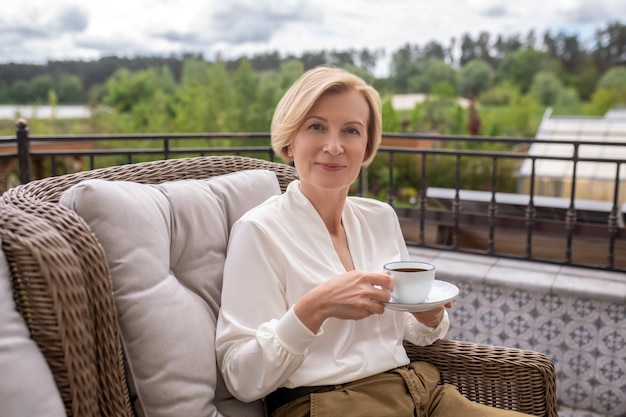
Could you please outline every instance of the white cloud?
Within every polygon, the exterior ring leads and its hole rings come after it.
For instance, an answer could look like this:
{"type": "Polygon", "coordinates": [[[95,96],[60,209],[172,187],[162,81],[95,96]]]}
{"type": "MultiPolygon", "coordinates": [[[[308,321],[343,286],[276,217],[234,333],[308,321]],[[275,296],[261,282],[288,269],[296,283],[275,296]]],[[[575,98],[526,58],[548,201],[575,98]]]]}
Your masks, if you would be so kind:
{"type": "Polygon", "coordinates": [[[523,3],[504,0],[442,0],[429,2],[410,0],[256,0],[109,0],[105,1],[79,0],[20,0],[20,7],[4,8],[0,18],[0,62],[43,62],[48,59],[92,59],[108,55],[161,54],[199,52],[209,59],[217,52],[228,57],[267,51],[296,54],[324,49],[384,49],[390,54],[406,43],[423,45],[433,40],[448,46],[451,38],[459,39],[466,33],[476,37],[481,31],[497,35],[527,34],[533,28],[538,36],[548,30],[557,33],[561,31],[593,33],[595,29],[603,28],[620,16],[626,16],[626,2],[622,0],[527,0],[523,3]]]}

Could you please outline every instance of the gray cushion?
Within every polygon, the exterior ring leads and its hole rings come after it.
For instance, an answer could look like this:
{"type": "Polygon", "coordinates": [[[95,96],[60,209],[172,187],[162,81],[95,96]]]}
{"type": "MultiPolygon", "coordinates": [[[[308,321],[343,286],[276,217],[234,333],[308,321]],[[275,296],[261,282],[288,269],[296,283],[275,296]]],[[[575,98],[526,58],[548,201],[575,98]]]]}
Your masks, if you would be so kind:
{"type": "Polygon", "coordinates": [[[215,324],[219,309],[223,267],[229,231],[235,220],[248,210],[273,195],[281,193],[275,174],[267,170],[243,171],[206,180],[189,180],[152,185],[118,181],[90,180],[82,182],[65,192],[60,203],[71,208],[84,218],[105,250],[113,281],[113,287],[125,353],[127,357],[131,387],[137,397],[134,407],[138,415],[152,417],[179,416],[262,416],[260,402],[244,405],[226,391],[216,366],[214,347],[215,324]]]}
{"type": "Polygon", "coordinates": [[[21,316],[17,311],[13,297],[9,271],[4,252],[0,249],[0,414],[4,417],[45,416],[51,417],[65,416],[65,409],[51,372],[41,352],[34,341],[30,337],[29,331],[21,316]]]}

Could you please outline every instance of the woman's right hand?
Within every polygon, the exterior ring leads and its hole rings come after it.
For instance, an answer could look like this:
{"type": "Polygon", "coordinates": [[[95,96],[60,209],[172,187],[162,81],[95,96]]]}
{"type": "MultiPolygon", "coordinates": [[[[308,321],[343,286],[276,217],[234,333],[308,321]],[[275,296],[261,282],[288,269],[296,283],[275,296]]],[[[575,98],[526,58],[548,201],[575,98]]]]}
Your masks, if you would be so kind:
{"type": "Polygon", "coordinates": [[[301,322],[314,333],[318,332],[325,320],[330,317],[348,320],[359,320],[374,314],[382,314],[385,308],[384,303],[390,301],[390,291],[393,287],[393,280],[387,273],[378,273],[357,271],[353,270],[336,276],[326,281],[305,294],[294,306],[294,312],[301,322]]]}

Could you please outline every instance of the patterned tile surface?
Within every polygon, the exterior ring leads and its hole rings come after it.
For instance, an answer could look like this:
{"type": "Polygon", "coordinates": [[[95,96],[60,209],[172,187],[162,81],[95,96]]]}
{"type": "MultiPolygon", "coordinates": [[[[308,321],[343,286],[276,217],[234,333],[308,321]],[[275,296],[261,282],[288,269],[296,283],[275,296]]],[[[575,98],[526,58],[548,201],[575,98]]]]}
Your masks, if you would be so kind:
{"type": "Polygon", "coordinates": [[[549,355],[554,361],[557,374],[557,394],[560,403],[567,407],[563,409],[562,417],[626,416],[626,304],[619,303],[491,285],[480,282],[467,282],[447,279],[460,287],[460,295],[450,312],[452,324],[448,338],[536,350],[549,355]],[[585,411],[573,411],[573,407],[585,411]]]}
{"type": "Polygon", "coordinates": [[[562,406],[558,408],[558,417],[610,417],[610,415],[591,412],[587,410],[576,409],[568,407],[562,406]]]}
{"type": "Polygon", "coordinates": [[[412,259],[434,263],[437,269],[437,278],[458,284],[461,293],[450,312],[452,316],[452,326],[449,338],[523,348],[543,352],[554,360],[557,376],[557,393],[560,417],[626,417],[626,273],[573,267],[415,247],[408,247],[412,259]]]}

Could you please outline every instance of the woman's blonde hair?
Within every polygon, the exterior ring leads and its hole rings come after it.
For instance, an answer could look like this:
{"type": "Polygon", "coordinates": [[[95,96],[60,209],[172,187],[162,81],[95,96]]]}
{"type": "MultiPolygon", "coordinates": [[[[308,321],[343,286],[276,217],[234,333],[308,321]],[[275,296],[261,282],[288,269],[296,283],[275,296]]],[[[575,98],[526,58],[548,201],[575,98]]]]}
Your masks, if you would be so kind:
{"type": "Polygon", "coordinates": [[[364,158],[363,165],[369,164],[373,159],[381,142],[382,134],[382,121],[380,96],[376,90],[359,77],[343,69],[325,66],[321,66],[307,71],[291,86],[278,103],[271,124],[271,140],[274,151],[284,160],[291,163],[293,159],[288,154],[288,148],[309,111],[323,95],[329,92],[340,92],[354,90],[360,92],[365,99],[369,108],[369,114],[367,130],[367,146],[364,158]]]}

